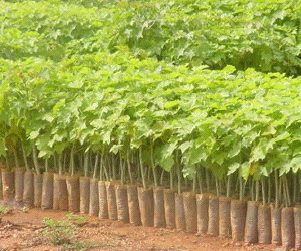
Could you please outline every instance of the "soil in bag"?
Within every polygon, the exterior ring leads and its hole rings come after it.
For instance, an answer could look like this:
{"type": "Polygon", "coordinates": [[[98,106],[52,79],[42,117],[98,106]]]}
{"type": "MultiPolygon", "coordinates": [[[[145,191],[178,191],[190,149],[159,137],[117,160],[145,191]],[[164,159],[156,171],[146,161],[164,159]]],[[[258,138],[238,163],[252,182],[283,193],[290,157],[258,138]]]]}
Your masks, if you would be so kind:
{"type": "Polygon", "coordinates": [[[301,250],[301,208],[299,207],[295,207],[294,210],[294,218],[295,234],[295,249],[297,250],[301,250]]]}
{"type": "Polygon", "coordinates": [[[159,228],[165,228],[166,226],[165,216],[164,199],[164,189],[161,187],[155,187],[153,188],[154,206],[154,227],[159,228]]]}
{"type": "Polygon", "coordinates": [[[139,207],[138,194],[137,186],[133,185],[128,185],[127,188],[128,199],[129,217],[130,223],[136,226],[142,225],[141,220],[139,207]]]}
{"type": "Polygon", "coordinates": [[[196,197],[197,216],[197,233],[201,235],[203,235],[207,234],[208,230],[209,214],[209,194],[197,194],[196,197]]]}
{"type": "Polygon", "coordinates": [[[257,243],[258,241],[258,212],[259,202],[255,201],[248,201],[247,206],[247,210],[245,228],[245,235],[244,240],[245,238],[245,243],[257,243]]]}
{"type": "Polygon", "coordinates": [[[38,207],[37,208],[41,207],[42,195],[42,190],[43,178],[42,174],[36,174],[35,172],[34,177],[34,207],[38,207]]]}
{"type": "Polygon", "coordinates": [[[197,219],[196,200],[196,196],[194,193],[190,192],[184,192],[183,195],[184,212],[185,216],[185,221],[186,229],[185,231],[189,233],[196,233],[197,231],[197,219]]]}
{"type": "Polygon", "coordinates": [[[283,208],[281,212],[281,228],[282,242],[282,246],[288,249],[294,247],[295,243],[295,236],[294,217],[294,209],[290,207],[288,208],[283,208]]]}
{"type": "Polygon", "coordinates": [[[53,207],[53,174],[51,173],[43,173],[43,178],[42,191],[42,195],[41,208],[44,209],[52,209],[53,207]]]}
{"type": "Polygon", "coordinates": [[[66,182],[68,194],[68,211],[76,213],[80,211],[80,194],[79,181],[79,177],[75,176],[66,176],[66,182]]]}
{"type": "Polygon", "coordinates": [[[54,174],[54,198],[53,209],[58,210],[68,211],[68,193],[66,181],[66,176],[57,174],[54,174]]]}
{"type": "Polygon", "coordinates": [[[26,171],[24,174],[24,182],[23,199],[24,205],[26,205],[28,207],[33,207],[34,199],[34,173],[31,171],[26,171]]]}
{"type": "Polygon", "coordinates": [[[231,199],[226,197],[220,197],[219,200],[219,235],[224,238],[228,238],[231,237],[231,199]]]}
{"type": "MultiPolygon", "coordinates": [[[[164,192],[164,205],[165,215],[166,227],[169,229],[174,229],[176,228],[175,215],[175,191],[171,189],[164,189],[163,194],[164,192]]],[[[183,200],[182,202],[182,208],[183,206],[183,200]]]]}
{"type": "Polygon", "coordinates": [[[281,228],[281,208],[277,208],[271,207],[271,219],[272,237],[272,244],[275,245],[280,246],[282,245],[281,228]]]}
{"type": "Polygon", "coordinates": [[[89,213],[92,216],[98,216],[99,212],[99,202],[98,185],[98,179],[92,178],[94,179],[90,179],[90,190],[89,213]]]}
{"type": "Polygon", "coordinates": [[[15,201],[17,202],[21,202],[23,201],[23,197],[24,179],[24,172],[22,168],[16,168],[15,171],[15,201]]]}
{"type": "Polygon", "coordinates": [[[100,181],[98,182],[99,200],[99,217],[102,219],[108,219],[108,210],[107,195],[105,181],[100,181]]]}
{"type": "Polygon", "coordinates": [[[140,187],[138,189],[138,195],[140,212],[142,225],[146,227],[153,227],[154,225],[154,207],[153,194],[153,190],[151,189],[144,189],[140,187]]]}
{"type": "Polygon", "coordinates": [[[272,240],[272,235],[271,216],[271,210],[270,206],[266,205],[260,205],[258,209],[258,242],[261,244],[271,244],[272,240]]]}
{"type": "Polygon", "coordinates": [[[116,197],[115,187],[114,182],[109,181],[107,182],[106,183],[107,198],[108,206],[108,211],[109,219],[113,220],[117,220],[118,218],[117,210],[116,197]]]}
{"type": "Polygon", "coordinates": [[[186,229],[185,215],[184,208],[183,195],[181,194],[177,194],[176,192],[175,197],[175,219],[176,227],[177,231],[185,231],[186,229]]]}
{"type": "Polygon", "coordinates": [[[246,219],[247,205],[247,201],[233,200],[231,202],[231,222],[232,234],[232,238],[234,242],[243,241],[244,239],[245,223],[246,219]]]}
{"type": "Polygon", "coordinates": [[[2,176],[2,180],[3,196],[3,200],[6,201],[12,201],[14,198],[14,172],[10,171],[5,170],[7,169],[3,169],[1,170],[2,176]]]}
{"type": "Polygon", "coordinates": [[[117,214],[117,220],[126,223],[130,222],[129,221],[129,213],[128,202],[127,187],[121,184],[116,184],[115,186],[116,192],[116,196],[117,214]]]}
{"type": "Polygon", "coordinates": [[[208,235],[215,236],[217,236],[219,233],[219,197],[214,195],[210,195],[209,200],[208,214],[209,218],[208,227],[208,235]]]}
{"type": "Polygon", "coordinates": [[[80,177],[80,213],[83,214],[88,214],[89,212],[90,190],[90,178],[88,177],[80,177]]]}

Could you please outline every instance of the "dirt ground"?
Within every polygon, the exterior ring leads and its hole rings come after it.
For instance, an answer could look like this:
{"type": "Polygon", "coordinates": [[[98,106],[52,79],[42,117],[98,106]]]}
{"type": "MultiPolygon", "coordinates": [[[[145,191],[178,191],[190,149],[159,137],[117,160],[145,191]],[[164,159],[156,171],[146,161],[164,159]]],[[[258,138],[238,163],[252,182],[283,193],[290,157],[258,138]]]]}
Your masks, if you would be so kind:
{"type": "MultiPolygon", "coordinates": [[[[76,228],[76,233],[72,235],[78,242],[94,244],[98,246],[88,250],[106,250],[139,251],[150,250],[154,251],[163,250],[186,251],[219,250],[223,251],[236,250],[275,250],[275,246],[252,245],[247,246],[242,243],[234,243],[229,239],[221,239],[217,237],[203,236],[198,236],[194,234],[189,234],[173,230],[150,228],[139,226],[134,226],[116,221],[106,220],[102,220],[97,217],[84,216],[85,218],[81,225],[76,228]]],[[[42,233],[46,226],[43,222],[44,217],[49,217],[56,221],[63,220],[67,212],[36,209],[26,210],[21,208],[17,209],[13,209],[8,213],[2,213],[0,216],[1,220],[0,225],[0,250],[6,250],[4,251],[15,250],[46,251],[59,250],[84,250],[79,248],[68,249],[64,249],[60,246],[56,246],[47,244],[45,235],[42,233]]],[[[79,213],[74,216],[81,216],[79,213]]]]}

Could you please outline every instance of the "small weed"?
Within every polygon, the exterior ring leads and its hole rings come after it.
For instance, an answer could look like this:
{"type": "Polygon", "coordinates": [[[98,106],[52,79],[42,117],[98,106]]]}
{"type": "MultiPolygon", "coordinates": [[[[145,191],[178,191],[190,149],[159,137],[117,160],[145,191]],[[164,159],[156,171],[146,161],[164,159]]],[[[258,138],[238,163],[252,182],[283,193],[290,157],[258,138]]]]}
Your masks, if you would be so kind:
{"type": "Polygon", "coordinates": [[[7,214],[11,212],[11,208],[7,206],[0,206],[0,214],[7,214]]]}
{"type": "Polygon", "coordinates": [[[24,213],[28,213],[29,211],[29,207],[25,205],[26,206],[23,206],[22,210],[24,213]]]}
{"type": "Polygon", "coordinates": [[[57,246],[60,246],[62,250],[87,250],[95,246],[94,244],[86,242],[80,242],[73,237],[77,234],[77,229],[82,223],[86,221],[86,217],[78,217],[73,215],[73,212],[65,215],[65,220],[61,221],[55,221],[47,216],[43,220],[44,225],[45,223],[45,228],[42,233],[46,240],[46,242],[57,246]]]}

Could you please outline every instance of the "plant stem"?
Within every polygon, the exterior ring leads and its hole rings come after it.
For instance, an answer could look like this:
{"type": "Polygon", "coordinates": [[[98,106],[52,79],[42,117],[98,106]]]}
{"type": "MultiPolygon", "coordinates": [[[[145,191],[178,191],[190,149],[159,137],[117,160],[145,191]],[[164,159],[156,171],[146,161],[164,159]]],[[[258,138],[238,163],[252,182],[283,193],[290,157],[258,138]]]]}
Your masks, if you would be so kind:
{"type": "Polygon", "coordinates": [[[275,208],[279,208],[279,184],[280,186],[279,182],[279,178],[277,170],[276,169],[274,173],[275,177],[275,208]]]}
{"type": "Polygon", "coordinates": [[[48,158],[46,158],[45,163],[45,172],[48,173],[49,172],[48,167],[48,158]]]}
{"type": "Polygon", "coordinates": [[[99,152],[97,152],[95,161],[93,174],[93,178],[96,178],[97,172],[99,161],[99,154],[100,156],[99,152]]]}
{"type": "Polygon", "coordinates": [[[33,159],[34,165],[36,172],[36,174],[40,175],[38,174],[40,174],[40,170],[38,162],[37,153],[35,146],[33,144],[33,159]]]}
{"type": "Polygon", "coordinates": [[[70,161],[69,174],[70,172],[71,176],[74,176],[74,170],[75,172],[74,168],[75,164],[74,166],[74,152],[75,144],[73,144],[70,155],[70,161]]]}
{"type": "Polygon", "coordinates": [[[256,188],[255,197],[255,201],[259,201],[259,189],[260,191],[259,186],[259,180],[256,180],[256,186],[255,190],[256,188]]]}
{"type": "Polygon", "coordinates": [[[205,169],[206,173],[206,179],[207,191],[209,194],[210,190],[210,178],[208,169],[207,168],[205,169]]]}
{"type": "Polygon", "coordinates": [[[127,152],[126,157],[127,161],[128,171],[129,174],[130,184],[133,184],[133,178],[131,170],[131,165],[129,156],[130,154],[128,149],[127,152]]]}
{"type": "Polygon", "coordinates": [[[15,148],[13,150],[14,159],[15,163],[15,167],[18,168],[19,168],[19,164],[17,152],[15,148]]]}
{"type": "Polygon", "coordinates": [[[151,147],[150,145],[151,149],[151,164],[153,172],[153,176],[154,182],[155,187],[158,187],[157,175],[156,168],[154,163],[153,154],[153,142],[151,142],[151,147]]]}
{"type": "Polygon", "coordinates": [[[139,158],[140,166],[142,181],[144,190],[145,188],[146,190],[146,181],[144,169],[142,159],[142,149],[140,146],[139,151],[139,158]]]}
{"type": "Polygon", "coordinates": [[[226,194],[227,192],[226,197],[228,197],[228,199],[231,195],[231,186],[232,180],[232,176],[231,173],[228,177],[227,184],[227,190],[226,194]]]}
{"type": "Polygon", "coordinates": [[[263,205],[267,204],[266,203],[266,197],[265,182],[265,178],[263,177],[261,182],[262,184],[262,195],[263,205]]]}
{"type": "Polygon", "coordinates": [[[89,160],[89,152],[85,152],[84,155],[84,176],[87,177],[88,177],[88,170],[89,172],[88,168],[89,162],[88,164],[89,160]]]}
{"type": "Polygon", "coordinates": [[[176,151],[176,155],[175,159],[176,157],[176,162],[177,176],[178,194],[181,194],[181,173],[179,161],[178,150],[176,151]]]}
{"type": "Polygon", "coordinates": [[[26,170],[29,171],[29,167],[26,154],[23,143],[22,146],[22,150],[24,162],[26,170]]]}

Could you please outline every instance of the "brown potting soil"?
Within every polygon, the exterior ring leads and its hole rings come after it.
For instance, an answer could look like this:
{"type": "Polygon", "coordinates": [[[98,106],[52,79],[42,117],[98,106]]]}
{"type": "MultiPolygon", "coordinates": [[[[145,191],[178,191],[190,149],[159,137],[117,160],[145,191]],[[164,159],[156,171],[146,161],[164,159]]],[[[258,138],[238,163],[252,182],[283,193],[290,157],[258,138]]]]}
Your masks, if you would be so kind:
{"type": "Polygon", "coordinates": [[[259,202],[255,201],[248,201],[247,206],[247,210],[245,228],[245,235],[244,237],[245,243],[257,243],[258,241],[258,212],[259,202]]]}
{"type": "MultiPolygon", "coordinates": [[[[164,189],[164,193],[163,191],[164,197],[164,207],[165,215],[166,227],[169,229],[175,229],[176,227],[175,214],[175,191],[171,189],[164,189]]],[[[182,202],[182,208],[183,206],[183,200],[182,202]]],[[[183,228],[182,230],[184,230],[183,228]]]]}
{"type": "Polygon", "coordinates": [[[54,174],[54,196],[53,201],[54,199],[53,208],[53,209],[58,210],[63,210],[67,211],[68,209],[68,194],[66,180],[66,176],[57,174],[54,174]]]}
{"type": "Polygon", "coordinates": [[[92,178],[94,179],[90,179],[90,193],[89,210],[89,214],[92,216],[98,216],[99,212],[99,203],[98,186],[98,179],[92,178]]]}
{"type": "Polygon", "coordinates": [[[196,197],[197,216],[197,230],[198,234],[207,234],[208,230],[209,214],[209,194],[197,194],[196,197]]]}
{"type": "Polygon", "coordinates": [[[88,214],[89,212],[89,203],[90,197],[89,199],[90,193],[90,178],[88,177],[80,177],[80,213],[84,214],[88,214]]]}
{"type": "Polygon", "coordinates": [[[26,171],[24,174],[24,182],[23,197],[23,201],[25,205],[29,207],[33,207],[34,197],[34,175],[32,171],[26,171]]]}
{"type": "Polygon", "coordinates": [[[3,199],[6,201],[10,201],[14,199],[14,173],[10,171],[5,170],[7,169],[2,169],[1,171],[2,175],[2,179],[3,193],[3,199]]]}
{"type": "Polygon", "coordinates": [[[219,235],[222,237],[230,237],[231,235],[231,216],[230,218],[231,210],[231,199],[226,197],[220,197],[219,200],[219,235]]]}
{"type": "Polygon", "coordinates": [[[165,216],[164,199],[164,188],[162,187],[155,187],[153,188],[154,206],[154,227],[159,228],[165,228],[166,226],[165,216]]]}
{"type": "Polygon", "coordinates": [[[288,208],[283,208],[281,212],[281,228],[282,242],[282,246],[284,246],[286,248],[290,248],[294,247],[295,243],[295,238],[294,219],[294,209],[290,207],[288,208]]]}
{"type": "Polygon", "coordinates": [[[42,191],[42,195],[41,208],[44,209],[52,209],[53,207],[53,174],[51,173],[43,173],[43,178],[42,191]]]}
{"type": "Polygon", "coordinates": [[[246,217],[247,205],[246,201],[234,200],[232,200],[231,203],[231,218],[232,238],[234,242],[235,242],[244,240],[245,222],[246,217]]]}
{"type": "Polygon", "coordinates": [[[299,207],[295,207],[294,210],[294,218],[295,234],[295,249],[300,250],[301,250],[301,208],[299,207]]]}
{"type": "Polygon", "coordinates": [[[196,196],[194,193],[190,192],[184,192],[183,194],[183,198],[184,210],[185,218],[186,232],[191,233],[196,233],[197,231],[197,217],[196,200],[196,196]]]}
{"type": "Polygon", "coordinates": [[[183,195],[181,194],[175,193],[175,217],[176,229],[179,231],[185,231],[186,229],[185,215],[184,208],[183,195]]]}
{"type": "Polygon", "coordinates": [[[136,226],[142,225],[141,220],[139,207],[138,194],[137,186],[133,185],[128,185],[127,188],[128,199],[129,215],[129,219],[130,223],[136,226]]]}
{"type": "Polygon", "coordinates": [[[272,235],[271,216],[271,210],[270,206],[264,205],[260,205],[258,209],[258,242],[261,244],[271,244],[272,240],[272,235]]]}
{"type": "Polygon", "coordinates": [[[79,177],[77,176],[66,176],[66,182],[68,194],[68,210],[75,213],[80,211],[80,196],[79,181],[79,177]]]}
{"type": "Polygon", "coordinates": [[[115,186],[116,192],[116,196],[117,214],[117,220],[126,223],[130,222],[129,221],[129,214],[128,201],[127,188],[125,185],[117,184],[115,186]]]}
{"type": "Polygon", "coordinates": [[[108,205],[108,211],[109,219],[113,220],[117,220],[118,218],[117,212],[116,195],[114,182],[112,182],[108,181],[109,182],[106,182],[107,199],[108,205]]]}
{"type": "Polygon", "coordinates": [[[279,246],[282,245],[281,232],[281,209],[279,208],[275,208],[271,207],[271,219],[272,237],[272,244],[279,246]]]}
{"type": "Polygon", "coordinates": [[[41,207],[42,195],[42,190],[43,178],[42,174],[36,174],[35,172],[34,177],[34,207],[41,207]]]}
{"type": "Polygon", "coordinates": [[[153,194],[153,190],[151,189],[144,189],[140,187],[138,187],[138,195],[140,212],[142,225],[145,227],[153,227],[154,225],[154,212],[153,207],[154,209],[153,194]]]}
{"type": "Polygon", "coordinates": [[[16,168],[15,171],[15,200],[16,202],[20,202],[23,201],[23,193],[24,177],[24,173],[23,168],[16,168]]]}
{"type": "Polygon", "coordinates": [[[218,236],[219,234],[219,197],[214,195],[210,195],[209,200],[208,214],[209,218],[208,227],[208,234],[212,236],[218,236]]]}
{"type": "Polygon", "coordinates": [[[102,219],[108,219],[108,208],[107,197],[105,181],[100,181],[98,182],[99,200],[99,217],[102,219]]]}

